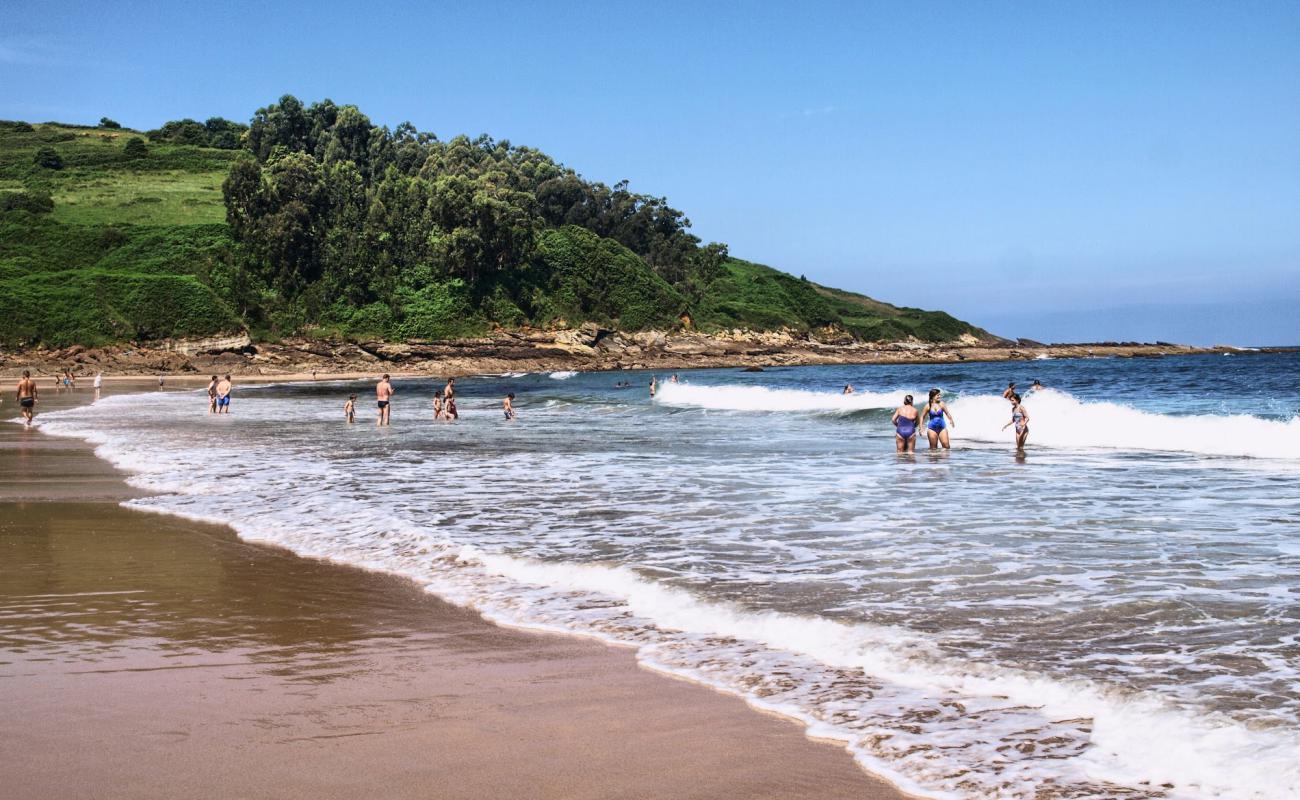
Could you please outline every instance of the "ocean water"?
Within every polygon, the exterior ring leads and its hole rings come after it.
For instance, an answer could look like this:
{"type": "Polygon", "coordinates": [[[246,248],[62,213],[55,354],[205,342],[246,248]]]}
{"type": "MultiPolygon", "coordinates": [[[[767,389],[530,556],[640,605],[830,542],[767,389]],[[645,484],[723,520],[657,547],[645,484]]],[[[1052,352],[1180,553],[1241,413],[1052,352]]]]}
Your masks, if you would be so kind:
{"type": "Polygon", "coordinates": [[[86,438],[151,494],[130,506],[231,524],[244,538],[278,544],[306,555],[398,573],[501,622],[597,636],[632,646],[646,665],[698,680],[803,721],[815,735],[841,739],[864,766],[923,796],[975,798],[1300,798],[1300,354],[1246,354],[1155,359],[1044,360],[1009,364],[908,365],[689,371],[648,398],[649,373],[557,373],[458,378],[459,423],[431,420],[432,380],[398,380],[391,429],[374,428],[368,382],[238,387],[229,417],[209,417],[201,391],[117,396],[39,418],[46,432],[86,438]],[[944,388],[955,422],[952,451],[895,455],[889,415],[906,391],[921,399],[930,385],[944,388]],[[1024,397],[1032,419],[1028,453],[1015,455],[1002,389],[1011,378],[1025,388],[1038,377],[1050,388],[1024,397]],[[349,390],[361,395],[359,424],[346,426],[340,409],[349,390]],[[519,420],[504,421],[499,398],[515,391],[519,420]]]}

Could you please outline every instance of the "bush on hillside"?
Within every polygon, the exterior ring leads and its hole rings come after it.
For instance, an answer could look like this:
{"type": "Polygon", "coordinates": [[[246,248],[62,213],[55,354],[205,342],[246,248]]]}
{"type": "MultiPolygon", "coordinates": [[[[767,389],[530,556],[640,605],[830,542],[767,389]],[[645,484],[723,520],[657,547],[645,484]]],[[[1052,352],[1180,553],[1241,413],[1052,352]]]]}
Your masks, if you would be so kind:
{"type": "Polygon", "coordinates": [[[147,157],[148,153],[148,149],[143,139],[133,137],[126,142],[123,149],[125,156],[130,159],[139,159],[147,157]]]}
{"type": "Polygon", "coordinates": [[[116,121],[106,117],[101,117],[99,123],[99,127],[107,129],[120,129],[122,126],[116,121]]]}
{"type": "Polygon", "coordinates": [[[47,169],[58,170],[63,168],[63,161],[59,153],[52,148],[48,147],[42,147],[35,153],[34,162],[37,166],[47,169]]]}
{"type": "Polygon", "coordinates": [[[20,210],[32,213],[48,213],[53,211],[54,203],[49,193],[35,190],[6,193],[0,196],[0,212],[20,210]]]}

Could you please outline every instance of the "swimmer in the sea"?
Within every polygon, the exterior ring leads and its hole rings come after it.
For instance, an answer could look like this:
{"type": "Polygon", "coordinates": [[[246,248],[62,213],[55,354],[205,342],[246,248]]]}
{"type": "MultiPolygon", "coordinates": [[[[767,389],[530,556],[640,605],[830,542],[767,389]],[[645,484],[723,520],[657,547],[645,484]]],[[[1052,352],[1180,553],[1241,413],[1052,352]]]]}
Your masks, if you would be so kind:
{"type": "Polygon", "coordinates": [[[508,393],[502,402],[505,420],[511,421],[517,418],[512,403],[515,397],[514,393],[508,393]]]}
{"type": "Polygon", "coordinates": [[[913,397],[909,393],[903,400],[903,404],[898,407],[894,413],[891,420],[896,427],[896,448],[899,453],[915,452],[915,444],[919,414],[913,403],[913,397]]]}
{"type": "Polygon", "coordinates": [[[851,384],[846,384],[843,388],[842,393],[843,395],[853,394],[855,390],[851,384]]]}
{"type": "Polygon", "coordinates": [[[1032,393],[1041,390],[1045,388],[1039,380],[1035,379],[1032,384],[1029,391],[1032,393]]]}
{"type": "Polygon", "coordinates": [[[1015,394],[1016,386],[1015,382],[1009,382],[1007,387],[1004,391],[1002,396],[1006,399],[1010,399],[1011,395],[1015,394]]]}
{"type": "Polygon", "coordinates": [[[441,420],[443,417],[443,408],[444,404],[443,399],[443,393],[440,391],[436,391],[433,400],[434,420],[441,420]]]}
{"type": "Polygon", "coordinates": [[[941,445],[945,449],[950,449],[950,438],[948,430],[949,425],[955,427],[955,421],[942,400],[941,391],[936,388],[930,390],[925,413],[925,422],[927,430],[927,435],[932,451],[941,445]]]}
{"type": "Polygon", "coordinates": [[[343,408],[346,420],[348,424],[353,424],[355,421],[355,407],[356,395],[351,393],[343,408]]]}
{"type": "Polygon", "coordinates": [[[386,426],[390,424],[390,408],[391,398],[394,393],[389,374],[384,373],[376,387],[376,394],[378,410],[377,426],[386,426]]]}
{"type": "Polygon", "coordinates": [[[649,394],[652,399],[655,396],[657,387],[657,380],[655,376],[650,379],[649,388],[649,394]]]}
{"type": "Polygon", "coordinates": [[[1027,410],[1021,404],[1021,396],[1013,393],[1009,399],[1012,413],[1011,420],[1003,427],[1002,431],[1013,424],[1015,425],[1017,452],[1023,452],[1029,431],[1028,427],[1029,417],[1027,410]]]}

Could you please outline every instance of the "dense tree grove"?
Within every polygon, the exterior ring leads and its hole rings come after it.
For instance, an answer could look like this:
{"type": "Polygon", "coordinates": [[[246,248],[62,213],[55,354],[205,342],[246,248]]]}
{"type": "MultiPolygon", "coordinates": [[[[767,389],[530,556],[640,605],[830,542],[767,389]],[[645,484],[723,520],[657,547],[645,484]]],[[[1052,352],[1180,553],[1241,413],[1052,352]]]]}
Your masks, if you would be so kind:
{"type": "MultiPolygon", "coordinates": [[[[405,123],[392,130],[374,124],[354,106],[338,106],[328,100],[306,107],[291,95],[255,113],[242,142],[252,156],[235,164],[224,186],[228,222],[247,262],[246,286],[280,302],[279,313],[310,319],[379,319],[391,331],[438,333],[403,325],[407,316],[427,318],[428,307],[466,309],[496,323],[541,322],[574,311],[551,303],[561,283],[574,277],[547,259],[557,248],[538,248],[544,231],[585,229],[632,251],[657,284],[641,299],[663,305],[656,320],[671,319],[686,308],[721,271],[727,256],[725,245],[700,246],[685,216],[661,198],[632,193],[624,181],[612,187],[586,180],[540,151],[489,138],[460,136],[444,142],[405,123]]],[[[611,257],[581,262],[588,271],[614,269],[611,257]]],[[[609,309],[609,322],[631,326],[616,309],[609,309]]],[[[631,316],[643,321],[647,313],[633,299],[631,316]]]]}
{"type": "Polygon", "coordinates": [[[192,145],[232,150],[237,149],[241,146],[241,138],[248,126],[218,117],[213,117],[202,123],[192,119],[173,120],[166,123],[160,128],[146,132],[150,141],[192,145]]]}

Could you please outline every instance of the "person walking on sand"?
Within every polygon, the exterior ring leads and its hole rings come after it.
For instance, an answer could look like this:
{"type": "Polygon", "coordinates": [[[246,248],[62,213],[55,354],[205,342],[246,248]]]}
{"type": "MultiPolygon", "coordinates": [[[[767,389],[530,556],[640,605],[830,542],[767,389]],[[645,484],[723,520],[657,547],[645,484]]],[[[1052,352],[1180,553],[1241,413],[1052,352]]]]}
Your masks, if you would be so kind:
{"type": "Polygon", "coordinates": [[[355,394],[351,394],[345,403],[344,408],[345,417],[348,424],[353,424],[355,421],[355,406],[356,396],[355,394]]]}
{"type": "Polygon", "coordinates": [[[949,425],[955,428],[955,420],[942,400],[941,390],[935,388],[930,390],[925,415],[925,421],[930,448],[935,449],[941,445],[944,449],[950,449],[949,425]]]}
{"type": "Polygon", "coordinates": [[[217,413],[217,386],[220,378],[216,375],[212,375],[207,390],[209,402],[208,413],[213,414],[217,413]]]}
{"type": "Polygon", "coordinates": [[[233,384],[231,377],[228,373],[216,386],[216,393],[217,413],[224,414],[229,414],[229,409],[233,384]]]}
{"type": "Polygon", "coordinates": [[[915,452],[915,443],[919,418],[919,413],[913,404],[913,398],[910,394],[905,396],[902,404],[895,411],[891,419],[896,428],[896,448],[899,453],[915,452]]]}
{"type": "Polygon", "coordinates": [[[512,421],[516,419],[516,415],[512,403],[515,397],[514,393],[508,393],[502,402],[505,420],[508,421],[512,421]]]}
{"type": "Polygon", "coordinates": [[[38,400],[38,391],[36,383],[32,378],[29,370],[23,370],[22,377],[17,384],[16,395],[26,426],[32,425],[34,415],[34,408],[38,400]]]}
{"type": "Polygon", "coordinates": [[[388,426],[390,422],[390,408],[391,398],[394,393],[389,374],[385,373],[376,386],[376,394],[378,410],[378,417],[377,426],[388,426]]]}
{"type": "Polygon", "coordinates": [[[1004,430],[1011,425],[1015,425],[1017,452],[1024,452],[1029,431],[1028,427],[1029,417],[1027,410],[1021,404],[1021,396],[1013,393],[1009,399],[1011,406],[1011,420],[1001,429],[1004,430]]]}

